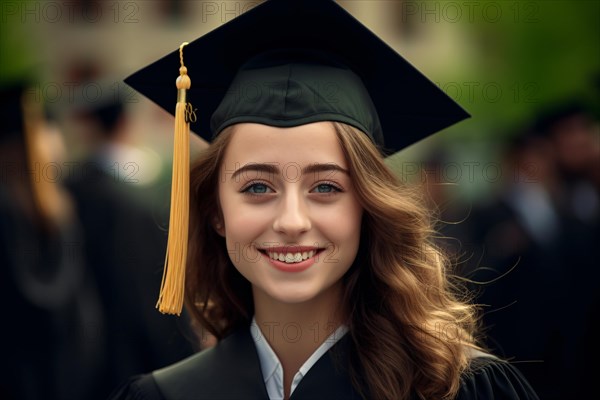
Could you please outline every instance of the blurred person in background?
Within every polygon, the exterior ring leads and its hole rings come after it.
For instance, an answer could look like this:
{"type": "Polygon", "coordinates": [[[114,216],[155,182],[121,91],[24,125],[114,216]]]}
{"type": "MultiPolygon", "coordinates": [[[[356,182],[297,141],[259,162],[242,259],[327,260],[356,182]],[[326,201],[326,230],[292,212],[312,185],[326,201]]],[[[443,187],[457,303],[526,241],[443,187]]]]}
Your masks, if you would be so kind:
{"type": "Polygon", "coordinates": [[[491,204],[476,208],[467,223],[472,230],[468,242],[475,253],[470,260],[471,279],[483,285],[475,285],[482,292],[479,301],[487,307],[483,320],[488,332],[489,345],[506,357],[513,357],[538,392],[542,392],[550,386],[545,381],[542,362],[551,364],[556,356],[547,340],[557,329],[554,314],[561,305],[556,288],[562,280],[560,259],[561,219],[551,194],[557,190],[557,181],[553,160],[554,154],[546,140],[528,132],[509,143],[503,164],[505,182],[503,190],[491,204]]]}
{"type": "Polygon", "coordinates": [[[192,353],[192,346],[185,338],[186,333],[181,331],[186,324],[173,318],[165,318],[155,312],[155,298],[151,295],[160,285],[166,245],[166,235],[147,198],[153,196],[151,188],[143,187],[145,169],[144,154],[132,142],[129,132],[129,123],[123,101],[118,97],[112,97],[108,100],[84,103],[74,109],[71,116],[76,122],[76,136],[84,142],[89,154],[87,158],[75,164],[79,167],[68,185],[74,197],[85,235],[85,256],[98,286],[105,320],[103,335],[107,362],[102,381],[103,388],[98,398],[105,398],[115,385],[134,372],[161,367],[192,353]]]}
{"type": "Polygon", "coordinates": [[[589,251],[598,243],[598,189],[593,185],[594,167],[594,119],[579,105],[565,103],[540,115],[532,126],[508,144],[502,169],[505,179],[502,191],[491,203],[476,207],[465,223],[466,229],[457,232],[457,238],[468,247],[466,276],[473,280],[481,293],[479,300],[487,309],[483,319],[488,335],[489,345],[505,357],[513,357],[542,399],[567,399],[575,393],[586,397],[591,389],[585,366],[590,363],[584,355],[592,348],[591,329],[598,316],[593,307],[597,284],[597,273],[589,251]]]}
{"type": "MultiPolygon", "coordinates": [[[[562,227],[560,247],[561,257],[562,280],[556,286],[557,297],[563,306],[564,314],[555,313],[554,317],[560,326],[552,343],[560,357],[555,365],[547,365],[546,374],[560,372],[566,388],[563,396],[577,392],[579,399],[592,395],[593,381],[587,369],[592,367],[590,358],[593,353],[598,354],[598,346],[592,338],[598,331],[597,326],[600,315],[598,311],[598,283],[600,276],[592,249],[600,244],[600,187],[597,180],[600,155],[598,151],[600,140],[599,122],[586,104],[578,99],[560,103],[541,112],[535,124],[536,131],[547,139],[555,155],[555,164],[558,180],[558,189],[555,193],[555,202],[562,221],[562,227]]],[[[559,398],[554,394],[548,393],[548,398],[559,398]]]]}
{"type": "Polygon", "coordinates": [[[557,173],[561,183],[561,189],[557,199],[558,204],[568,217],[574,219],[587,226],[597,226],[600,213],[600,198],[596,181],[599,155],[598,148],[600,134],[598,122],[584,104],[578,101],[571,101],[562,103],[543,112],[536,122],[535,127],[536,131],[548,138],[555,155],[557,173]]]}
{"type": "Polygon", "coordinates": [[[89,328],[98,327],[101,321],[98,299],[93,279],[88,275],[81,256],[82,246],[81,228],[74,212],[72,200],[61,184],[61,165],[64,149],[61,133],[48,124],[42,103],[26,81],[14,81],[0,86],[0,167],[0,279],[2,302],[6,307],[2,332],[2,365],[0,372],[0,398],[5,399],[51,399],[92,398],[98,382],[98,373],[103,361],[103,353],[89,336],[89,328]]]}

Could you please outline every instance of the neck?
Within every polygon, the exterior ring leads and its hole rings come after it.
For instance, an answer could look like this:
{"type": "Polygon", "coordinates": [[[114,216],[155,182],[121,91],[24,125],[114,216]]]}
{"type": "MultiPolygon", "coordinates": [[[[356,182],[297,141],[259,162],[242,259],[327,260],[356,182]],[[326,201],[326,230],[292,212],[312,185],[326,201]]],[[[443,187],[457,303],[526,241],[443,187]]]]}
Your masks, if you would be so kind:
{"type": "Polygon", "coordinates": [[[290,304],[279,302],[271,298],[264,293],[254,290],[255,316],[257,325],[281,362],[284,373],[284,390],[287,399],[294,375],[315,350],[344,322],[341,305],[342,285],[338,284],[316,297],[306,302],[290,304]]]}

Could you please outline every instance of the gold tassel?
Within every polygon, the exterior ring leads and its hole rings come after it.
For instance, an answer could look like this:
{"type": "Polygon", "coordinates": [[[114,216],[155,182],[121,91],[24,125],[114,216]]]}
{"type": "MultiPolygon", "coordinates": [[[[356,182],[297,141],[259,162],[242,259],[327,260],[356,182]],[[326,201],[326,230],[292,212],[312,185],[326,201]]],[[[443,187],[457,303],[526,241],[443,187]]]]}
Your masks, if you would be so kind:
{"type": "Polygon", "coordinates": [[[178,93],[175,116],[175,128],[170,217],[167,250],[160,292],[156,306],[161,313],[180,315],[183,307],[186,263],[188,246],[189,208],[189,181],[190,177],[189,154],[189,132],[190,128],[189,121],[186,117],[186,111],[190,111],[186,102],[186,92],[192,85],[183,62],[183,47],[189,43],[185,42],[180,47],[180,75],[176,81],[178,93]]]}

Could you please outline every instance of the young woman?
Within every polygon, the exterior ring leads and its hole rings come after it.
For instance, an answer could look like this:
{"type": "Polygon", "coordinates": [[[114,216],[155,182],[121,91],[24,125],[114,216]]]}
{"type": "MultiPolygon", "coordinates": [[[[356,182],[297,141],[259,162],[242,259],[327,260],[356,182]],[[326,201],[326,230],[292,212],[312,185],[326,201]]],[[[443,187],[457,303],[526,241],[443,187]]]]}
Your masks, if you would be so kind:
{"type": "MultiPolygon", "coordinates": [[[[190,228],[185,291],[186,306],[193,319],[219,339],[217,345],[177,364],[131,380],[113,394],[115,399],[504,399],[538,398],[517,370],[509,364],[481,351],[477,341],[475,310],[450,282],[447,261],[432,241],[432,221],[418,194],[402,185],[384,162],[383,148],[399,148],[465,117],[465,113],[401,58],[333,2],[294,2],[270,1],[248,12],[187,47],[188,65],[200,78],[200,93],[193,99],[200,115],[210,113],[213,141],[192,168],[190,182],[190,228]],[[193,62],[210,51],[218,58],[207,63],[193,62]],[[220,83],[227,84],[222,92],[215,89],[220,83]],[[216,52],[217,44],[230,51],[216,52]],[[248,88],[260,88],[248,97],[248,88]]],[[[128,79],[130,84],[163,105],[158,72],[184,53],[178,52],[128,79]]]]}

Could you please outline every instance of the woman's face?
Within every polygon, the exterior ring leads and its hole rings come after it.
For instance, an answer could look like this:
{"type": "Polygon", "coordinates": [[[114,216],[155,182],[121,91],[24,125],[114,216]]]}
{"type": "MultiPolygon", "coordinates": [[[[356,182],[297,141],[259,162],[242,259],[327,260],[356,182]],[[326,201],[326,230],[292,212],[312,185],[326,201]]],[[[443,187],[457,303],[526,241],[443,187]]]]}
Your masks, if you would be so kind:
{"type": "Polygon", "coordinates": [[[311,300],[328,293],[350,267],[356,256],[359,245],[362,209],[356,196],[348,171],[348,166],[332,123],[320,122],[289,128],[281,128],[252,123],[239,124],[235,126],[220,169],[219,195],[223,218],[217,225],[217,231],[225,237],[230,258],[237,269],[252,284],[254,295],[284,303],[299,303],[311,300]]]}

